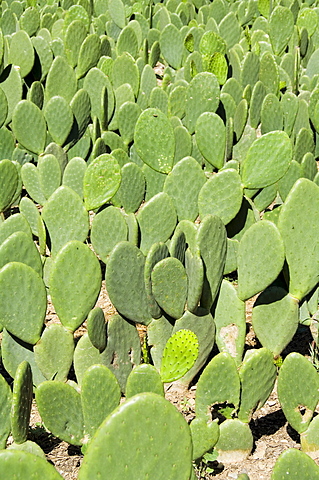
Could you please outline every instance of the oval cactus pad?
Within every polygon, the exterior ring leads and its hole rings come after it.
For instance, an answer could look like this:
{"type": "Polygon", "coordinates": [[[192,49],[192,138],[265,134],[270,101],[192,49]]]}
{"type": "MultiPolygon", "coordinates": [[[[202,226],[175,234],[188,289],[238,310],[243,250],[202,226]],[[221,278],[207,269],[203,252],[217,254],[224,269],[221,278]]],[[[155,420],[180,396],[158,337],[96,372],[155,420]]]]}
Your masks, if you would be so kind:
{"type": "Polygon", "coordinates": [[[0,271],[0,322],[8,331],[22,340],[27,343],[34,344],[39,340],[45,317],[47,303],[46,290],[43,280],[35,270],[26,264],[18,262],[9,262],[0,271]]]}
{"type": "Polygon", "coordinates": [[[163,112],[156,108],[148,108],[140,116],[136,124],[134,139],[137,152],[144,162],[156,171],[163,173],[169,173],[171,170],[173,165],[175,149],[175,140],[173,128],[169,120],[163,112]]]}
{"type": "Polygon", "coordinates": [[[102,154],[91,162],[84,175],[84,200],[86,209],[91,210],[95,209],[106,203],[115,194],[119,187],[121,182],[121,176],[120,167],[117,161],[110,154],[102,154]]]}
{"type": "Polygon", "coordinates": [[[198,355],[198,340],[196,334],[189,330],[184,329],[178,331],[169,338],[164,349],[162,360],[160,373],[163,382],[171,382],[180,378],[194,365],[198,355]]]}
{"type": "Polygon", "coordinates": [[[245,188],[263,188],[276,182],[285,174],[289,167],[292,157],[292,147],[291,140],[285,132],[281,131],[272,131],[255,140],[249,149],[246,157],[242,164],[241,170],[242,182],[245,188]]]}
{"type": "Polygon", "coordinates": [[[184,480],[190,478],[192,454],[192,445],[189,427],[183,417],[172,404],[159,395],[148,392],[133,396],[114,411],[102,424],[91,441],[79,472],[79,480],[89,480],[93,479],[108,480],[127,480],[136,479],[161,480],[184,480]]]}

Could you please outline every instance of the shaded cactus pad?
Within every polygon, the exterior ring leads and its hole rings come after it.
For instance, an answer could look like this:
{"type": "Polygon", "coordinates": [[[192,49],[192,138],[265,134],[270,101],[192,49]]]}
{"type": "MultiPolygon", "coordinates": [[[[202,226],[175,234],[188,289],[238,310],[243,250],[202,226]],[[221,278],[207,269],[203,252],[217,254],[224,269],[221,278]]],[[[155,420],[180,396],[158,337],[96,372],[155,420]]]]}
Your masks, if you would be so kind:
{"type": "Polygon", "coordinates": [[[190,477],[191,470],[192,448],[190,430],[185,420],[175,407],[162,397],[153,393],[144,393],[133,396],[114,411],[102,424],[90,444],[79,473],[79,480],[97,479],[104,480],[130,480],[134,478],[147,478],[151,480],[184,480],[190,477]]]}

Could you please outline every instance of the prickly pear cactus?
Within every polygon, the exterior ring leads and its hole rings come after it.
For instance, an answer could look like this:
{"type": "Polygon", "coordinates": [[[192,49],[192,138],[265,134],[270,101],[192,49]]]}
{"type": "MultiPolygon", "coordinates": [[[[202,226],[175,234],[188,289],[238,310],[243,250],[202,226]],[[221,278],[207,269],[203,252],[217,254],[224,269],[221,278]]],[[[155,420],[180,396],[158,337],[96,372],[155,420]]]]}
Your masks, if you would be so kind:
{"type": "Polygon", "coordinates": [[[120,167],[115,158],[108,154],[103,154],[94,159],[89,165],[84,174],[83,185],[83,189],[85,206],[87,210],[93,210],[104,204],[113,197],[120,185],[121,179],[121,174],[120,167]]]}
{"type": "Polygon", "coordinates": [[[84,434],[84,426],[83,413],[81,401],[81,397],[74,387],[63,382],[50,380],[40,384],[36,390],[36,402],[42,419],[46,427],[56,436],[62,440],[74,445],[82,445],[84,434]],[[52,398],[56,399],[52,403],[52,398]]]}
{"type": "Polygon", "coordinates": [[[27,361],[23,361],[17,369],[14,381],[13,390],[11,414],[11,423],[12,433],[15,443],[20,444],[26,441],[27,439],[30,417],[33,394],[32,372],[30,365],[27,361]]]}
{"type": "Polygon", "coordinates": [[[292,427],[300,433],[305,432],[308,428],[319,399],[318,379],[318,375],[315,368],[310,361],[297,352],[293,352],[288,355],[284,361],[279,373],[278,380],[278,397],[283,411],[288,421],[292,427]],[[295,372],[299,374],[296,376],[295,372]]]}
{"type": "Polygon", "coordinates": [[[114,411],[102,424],[90,444],[79,472],[79,480],[86,480],[100,476],[102,480],[125,480],[142,477],[147,477],[151,480],[184,480],[190,476],[192,467],[192,446],[190,430],[182,415],[166,400],[162,397],[153,393],[144,393],[133,396],[114,411]],[[179,447],[177,451],[175,447],[177,443],[179,447]]]}
{"type": "Polygon", "coordinates": [[[175,148],[175,140],[173,128],[169,120],[163,112],[155,108],[150,108],[143,111],[139,117],[136,124],[134,136],[134,143],[138,154],[145,163],[155,170],[162,173],[169,173],[171,170],[173,165],[175,148]]]}
{"type": "Polygon", "coordinates": [[[144,274],[145,258],[141,250],[131,243],[127,241],[123,241],[118,243],[112,251],[109,258],[105,275],[106,287],[111,300],[118,312],[128,318],[132,321],[147,324],[151,321],[151,315],[149,310],[147,294],[144,282],[144,274]]]}
{"type": "Polygon", "coordinates": [[[315,462],[306,454],[296,449],[287,449],[279,456],[276,462],[271,476],[271,480],[285,480],[283,479],[299,480],[301,477],[306,479],[317,480],[319,479],[319,469],[315,462]]]}
{"type": "Polygon", "coordinates": [[[23,341],[34,345],[40,338],[46,313],[47,301],[46,289],[43,280],[35,270],[26,264],[18,262],[8,262],[0,271],[0,320],[3,326],[11,333],[23,341]],[[10,303],[6,299],[8,294],[14,295],[15,301],[10,303]]]}
{"type": "Polygon", "coordinates": [[[206,422],[206,419],[200,417],[195,419],[191,422],[190,427],[192,436],[193,450],[193,461],[201,457],[208,451],[212,449],[218,440],[219,436],[219,427],[217,422],[215,421],[206,422]]]}
{"type": "Polygon", "coordinates": [[[74,350],[74,341],[72,333],[60,324],[51,324],[45,328],[39,341],[34,347],[34,355],[36,363],[46,379],[53,380],[66,381],[72,363],[74,350]]]}
{"type": "Polygon", "coordinates": [[[67,243],[58,253],[50,274],[50,293],[53,304],[60,319],[64,326],[72,332],[77,329],[86,318],[90,311],[94,306],[100,291],[102,278],[100,266],[97,258],[93,252],[84,244],[79,241],[75,240],[67,243]],[[66,276],[69,275],[69,281],[66,276]]]}
{"type": "Polygon", "coordinates": [[[1,404],[0,413],[1,422],[0,425],[0,448],[3,449],[6,447],[6,442],[11,430],[11,420],[10,415],[12,404],[12,393],[9,385],[2,375],[0,377],[0,406],[1,404]]]}
{"type": "Polygon", "coordinates": [[[268,287],[277,277],[282,269],[284,262],[284,245],[279,231],[274,223],[264,220],[253,225],[247,230],[240,241],[237,255],[238,267],[238,297],[242,300],[246,300],[268,287]],[[261,246],[258,250],[258,256],[256,253],[256,245],[261,246]]]}
{"type": "Polygon", "coordinates": [[[184,311],[187,295],[187,275],[184,267],[178,259],[173,257],[168,257],[161,260],[154,266],[151,274],[152,288],[152,292],[157,303],[168,315],[176,319],[180,318],[184,311]]]}
{"type": "Polygon", "coordinates": [[[319,188],[315,183],[305,178],[297,180],[287,197],[279,215],[278,227],[284,242],[286,260],[289,268],[289,293],[300,301],[318,282],[318,272],[319,252],[318,248],[313,248],[313,239],[318,229],[318,218],[317,213],[319,206],[319,188]],[[307,237],[308,241],[304,242],[303,232],[307,231],[307,237]],[[303,215],[306,210],[308,215],[303,215]]]}
{"type": "Polygon", "coordinates": [[[147,363],[144,363],[134,367],[127,379],[125,394],[126,398],[129,398],[137,394],[145,392],[152,392],[164,396],[164,389],[161,377],[158,371],[155,366],[147,363]]]}
{"type": "Polygon", "coordinates": [[[171,382],[180,378],[194,365],[198,355],[198,340],[196,334],[189,330],[179,330],[170,337],[164,349],[160,370],[161,378],[164,383],[171,382]]]}
{"type": "Polygon", "coordinates": [[[241,170],[242,181],[245,188],[262,188],[272,184],[279,180],[286,172],[292,159],[292,148],[290,139],[286,133],[282,131],[270,132],[255,140],[249,149],[247,155],[242,164],[241,170]]]}
{"type": "Polygon", "coordinates": [[[253,447],[253,437],[248,424],[244,423],[237,419],[226,419],[220,426],[220,433],[218,441],[215,446],[216,450],[218,453],[218,461],[225,464],[241,462],[247,458],[251,452],[253,447]]]}
{"type": "Polygon", "coordinates": [[[0,452],[0,475],[3,480],[10,480],[13,478],[17,478],[24,480],[32,478],[35,480],[40,480],[44,478],[48,480],[62,480],[63,478],[52,465],[44,459],[25,451],[7,449],[0,452]]]}
{"type": "Polygon", "coordinates": [[[92,437],[97,429],[103,421],[119,404],[121,396],[121,390],[118,382],[114,374],[105,365],[97,364],[98,365],[93,365],[86,370],[83,377],[81,387],[81,400],[83,412],[84,424],[84,433],[90,438],[92,437]]]}

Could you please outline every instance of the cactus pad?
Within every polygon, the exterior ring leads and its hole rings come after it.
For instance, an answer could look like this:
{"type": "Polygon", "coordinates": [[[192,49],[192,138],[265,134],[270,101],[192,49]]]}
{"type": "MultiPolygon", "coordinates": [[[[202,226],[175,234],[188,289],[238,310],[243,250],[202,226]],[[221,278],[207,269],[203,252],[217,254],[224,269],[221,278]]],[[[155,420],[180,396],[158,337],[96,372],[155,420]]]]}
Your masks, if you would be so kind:
{"type": "Polygon", "coordinates": [[[306,454],[294,448],[285,450],[278,458],[273,469],[271,480],[283,480],[288,478],[290,480],[299,480],[301,477],[305,479],[318,480],[319,478],[319,469],[315,462],[306,454]]]}
{"type": "Polygon", "coordinates": [[[187,295],[187,275],[184,267],[178,259],[173,257],[168,257],[161,260],[154,266],[151,274],[152,288],[152,292],[157,303],[168,315],[176,319],[181,317],[184,311],[187,295]]]}
{"type": "Polygon", "coordinates": [[[47,304],[46,289],[43,280],[35,270],[29,266],[18,262],[9,262],[0,271],[0,320],[3,326],[9,331],[27,343],[34,344],[39,340],[45,317],[47,304]],[[8,294],[14,296],[15,302],[8,302],[7,299],[8,294]]]}
{"type": "Polygon", "coordinates": [[[63,478],[51,464],[42,458],[25,451],[17,450],[7,450],[9,449],[0,452],[0,475],[3,480],[11,480],[14,478],[24,479],[31,478],[35,480],[42,480],[44,477],[47,480],[63,480],[63,478]]]}
{"type": "Polygon", "coordinates": [[[163,354],[160,373],[163,382],[171,382],[180,378],[194,365],[198,355],[198,340],[196,334],[189,330],[179,330],[172,335],[166,344],[163,354]]]}
{"type": "Polygon", "coordinates": [[[108,154],[103,154],[93,160],[85,171],[83,183],[84,199],[86,210],[93,210],[104,204],[111,199],[118,189],[121,181],[120,167],[115,158],[108,154]]]}
{"type": "Polygon", "coordinates": [[[83,437],[83,415],[80,395],[72,386],[62,382],[54,381],[47,381],[40,384],[36,391],[36,401],[39,412],[46,427],[57,437],[73,445],[81,445],[83,437]],[[54,397],[54,402],[51,401],[54,397]]]}
{"type": "Polygon", "coordinates": [[[134,138],[134,142],[138,154],[146,164],[155,170],[162,173],[168,173],[171,171],[173,164],[175,148],[175,140],[173,128],[168,118],[158,109],[154,108],[150,108],[143,111],[139,117],[136,124],[134,138]]]}
{"type": "Polygon", "coordinates": [[[190,430],[182,415],[166,400],[162,397],[153,393],[143,393],[130,398],[103,422],[90,444],[79,472],[79,480],[87,480],[100,476],[101,480],[128,480],[134,478],[147,478],[151,480],[183,480],[190,477],[191,469],[192,451],[190,430]]]}
{"type": "Polygon", "coordinates": [[[30,365],[27,361],[23,361],[18,367],[15,376],[13,388],[13,392],[11,414],[11,425],[13,438],[16,443],[20,444],[26,441],[27,439],[30,417],[33,394],[32,372],[30,365]]]}

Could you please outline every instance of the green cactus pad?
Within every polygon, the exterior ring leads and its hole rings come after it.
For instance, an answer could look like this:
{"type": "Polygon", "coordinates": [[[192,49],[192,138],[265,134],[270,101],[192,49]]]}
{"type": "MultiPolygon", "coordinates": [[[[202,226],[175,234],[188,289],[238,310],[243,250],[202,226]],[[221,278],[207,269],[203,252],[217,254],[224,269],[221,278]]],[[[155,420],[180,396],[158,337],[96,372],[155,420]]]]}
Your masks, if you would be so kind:
{"type": "Polygon", "coordinates": [[[34,52],[33,46],[31,42],[30,38],[27,32],[23,30],[19,30],[13,34],[10,45],[9,56],[9,63],[19,67],[19,71],[22,79],[26,76],[31,72],[34,62],[35,57],[34,52]]]}
{"type": "Polygon", "coordinates": [[[126,213],[133,213],[137,211],[141,204],[144,198],[145,192],[145,177],[140,167],[133,162],[129,162],[121,168],[121,183],[117,194],[124,209],[126,213]]]}
{"type": "Polygon", "coordinates": [[[38,409],[42,419],[47,429],[51,431],[57,437],[73,445],[81,445],[83,442],[84,424],[82,407],[80,394],[72,386],[62,382],[54,381],[49,380],[40,384],[36,390],[35,396],[38,409]],[[54,402],[51,401],[54,397],[54,402]]]}
{"type": "Polygon", "coordinates": [[[227,245],[226,230],[222,221],[219,217],[212,215],[206,215],[202,221],[197,232],[196,238],[205,270],[205,275],[208,284],[206,287],[205,298],[202,297],[203,306],[210,309],[217,295],[222,279],[226,257],[226,249],[227,245]]]}
{"type": "Polygon", "coordinates": [[[280,55],[285,49],[293,32],[294,28],[294,20],[292,12],[289,8],[277,5],[273,10],[270,17],[269,22],[269,34],[273,49],[273,50],[276,55],[280,55]]]}
{"type": "Polygon", "coordinates": [[[149,310],[147,295],[144,284],[144,272],[145,258],[142,252],[133,244],[126,241],[123,241],[118,243],[111,253],[108,261],[105,278],[107,291],[112,302],[116,309],[123,315],[133,321],[145,324],[150,323],[151,317],[149,310]]]}
{"type": "Polygon", "coordinates": [[[61,186],[53,193],[43,208],[42,213],[42,218],[48,230],[51,243],[51,252],[53,256],[69,241],[74,240],[85,241],[89,228],[89,221],[88,214],[80,197],[70,188],[66,186],[61,186]]]}
{"type": "Polygon", "coordinates": [[[201,418],[196,418],[191,422],[190,427],[192,436],[193,450],[193,461],[201,457],[208,451],[212,449],[217,442],[219,437],[219,427],[217,422],[209,422],[207,423],[205,419],[200,417],[201,418]]]}
{"type": "Polygon", "coordinates": [[[51,464],[45,460],[31,453],[19,450],[7,450],[9,449],[0,452],[0,475],[3,480],[10,480],[13,478],[18,478],[22,479],[27,478],[31,478],[35,480],[42,480],[44,477],[47,480],[63,480],[63,478],[51,464]]]}
{"type": "Polygon", "coordinates": [[[154,365],[144,363],[135,367],[130,374],[127,379],[125,394],[126,398],[129,398],[137,394],[145,392],[152,392],[162,396],[164,396],[164,389],[160,374],[154,365]]]}
{"type": "Polygon", "coordinates": [[[87,30],[84,23],[80,19],[76,19],[71,22],[66,29],[64,39],[65,53],[69,64],[73,67],[77,65],[80,48],[87,34],[87,30]]]}
{"type": "Polygon", "coordinates": [[[7,159],[0,160],[0,187],[1,185],[0,194],[0,212],[2,212],[8,207],[13,199],[18,183],[18,172],[13,162],[7,159]]]}
{"type": "Polygon", "coordinates": [[[202,219],[209,214],[218,216],[227,225],[236,215],[239,212],[242,202],[243,189],[241,183],[241,178],[235,169],[225,169],[212,176],[204,185],[200,191],[198,197],[198,202],[199,214],[202,219]]]}
{"type": "Polygon", "coordinates": [[[270,131],[283,130],[283,114],[282,107],[281,103],[276,95],[272,93],[268,93],[263,100],[261,108],[261,130],[262,136],[270,131]]]}
{"type": "Polygon", "coordinates": [[[165,114],[158,109],[154,108],[150,108],[143,111],[139,117],[136,124],[134,136],[134,142],[138,154],[146,164],[155,170],[162,173],[168,173],[171,171],[173,164],[175,148],[175,140],[173,128],[165,114]]]}
{"type": "Polygon", "coordinates": [[[12,129],[17,140],[23,147],[32,152],[39,154],[44,151],[46,140],[46,124],[44,116],[41,110],[33,103],[28,100],[21,100],[16,106],[13,112],[12,123],[12,129]],[[31,123],[32,129],[28,128],[31,123]]]}
{"type": "Polygon", "coordinates": [[[76,330],[84,321],[97,300],[101,287],[102,276],[99,261],[95,255],[88,246],[76,240],[68,242],[58,253],[51,270],[49,284],[51,299],[57,313],[63,325],[72,332],[76,330]]]}
{"type": "Polygon", "coordinates": [[[99,36],[95,33],[91,33],[86,37],[81,46],[79,51],[77,68],[76,69],[76,75],[78,79],[82,78],[91,68],[95,67],[99,60],[101,55],[101,41],[99,36]]]}
{"type": "Polygon", "coordinates": [[[11,420],[10,415],[12,403],[12,393],[9,385],[2,375],[0,377],[0,406],[1,404],[0,412],[1,424],[0,431],[0,448],[5,450],[6,446],[7,440],[11,431],[11,420]]]}
{"type": "Polygon", "coordinates": [[[77,82],[75,73],[72,67],[67,62],[66,58],[58,55],[55,58],[52,64],[48,73],[46,81],[45,94],[46,99],[48,100],[54,96],[60,96],[64,97],[67,102],[71,101],[77,90],[77,82]]]}
{"type": "Polygon", "coordinates": [[[32,370],[33,380],[33,384],[36,386],[45,380],[45,378],[42,374],[36,363],[34,358],[33,345],[28,344],[11,335],[4,327],[3,331],[2,344],[1,346],[2,360],[4,367],[13,379],[17,369],[21,362],[27,360],[30,365],[32,370]]]}
{"type": "Polygon", "coordinates": [[[319,206],[319,189],[316,184],[307,179],[303,178],[296,182],[288,195],[279,215],[278,227],[284,242],[285,254],[289,269],[289,293],[300,300],[318,283],[319,249],[313,247],[314,243],[318,228],[318,218],[317,213],[319,206]],[[306,230],[308,242],[304,242],[304,238],[303,234],[306,230]],[[307,215],[303,214],[307,210],[307,215]]]}
{"type": "Polygon", "coordinates": [[[171,66],[176,70],[180,68],[182,64],[182,60],[184,49],[183,38],[180,31],[176,26],[171,23],[168,23],[161,32],[160,39],[160,45],[161,53],[167,63],[171,66]]]}
{"type": "Polygon", "coordinates": [[[67,138],[71,130],[73,123],[73,112],[65,98],[61,96],[53,96],[47,103],[45,107],[44,113],[47,126],[49,132],[54,142],[55,142],[59,145],[63,145],[67,138]]]}
{"type": "Polygon", "coordinates": [[[280,369],[278,379],[278,396],[282,409],[289,424],[299,433],[305,432],[309,426],[310,422],[319,399],[318,386],[318,376],[315,368],[310,361],[297,352],[293,352],[286,357],[280,369]]]}
{"type": "Polygon", "coordinates": [[[253,411],[263,406],[273,389],[277,374],[277,370],[273,360],[273,356],[271,351],[265,348],[255,350],[246,355],[239,370],[239,375],[241,383],[241,396],[240,407],[238,413],[239,420],[247,423],[250,421],[253,411]]]}
{"type": "Polygon", "coordinates": [[[272,222],[265,220],[253,225],[246,231],[241,240],[239,245],[237,258],[238,264],[238,297],[242,300],[246,300],[263,290],[273,282],[277,277],[282,269],[284,262],[284,244],[276,225],[272,222]],[[258,255],[256,255],[256,245],[260,246],[263,250],[258,249],[258,255]]]}
{"type": "Polygon", "coordinates": [[[181,262],[177,258],[169,257],[159,261],[154,267],[151,274],[152,286],[152,292],[156,301],[159,305],[167,314],[176,319],[181,317],[184,311],[187,295],[187,277],[185,269],[181,262]]]}
{"type": "Polygon", "coordinates": [[[235,360],[237,364],[241,364],[246,335],[246,328],[245,305],[237,296],[237,291],[231,283],[224,279],[222,282],[216,305],[214,312],[214,320],[216,327],[216,342],[220,352],[228,352],[235,360]]]}
{"type": "Polygon", "coordinates": [[[215,336],[215,326],[213,316],[205,310],[198,307],[195,314],[188,311],[185,311],[182,317],[176,321],[172,331],[173,334],[181,330],[190,330],[197,336],[198,342],[198,355],[194,364],[190,369],[178,382],[188,386],[205,364],[210,354],[214,344],[215,336]]]}
{"type": "Polygon", "coordinates": [[[73,360],[74,344],[73,335],[60,324],[50,324],[44,331],[38,343],[34,347],[34,354],[35,360],[44,377],[48,380],[66,381],[73,360]]]}
{"type": "Polygon", "coordinates": [[[141,361],[141,348],[139,335],[134,323],[128,321],[116,313],[109,320],[107,326],[107,346],[100,356],[100,362],[107,366],[115,375],[120,385],[122,391],[124,394],[127,378],[136,364],[139,365],[141,361]]]}
{"type": "Polygon", "coordinates": [[[190,477],[191,469],[192,451],[190,430],[185,420],[168,401],[158,395],[148,392],[131,397],[104,421],[90,444],[79,473],[79,480],[86,480],[101,474],[101,480],[107,479],[112,480],[118,479],[127,480],[132,478],[147,477],[151,480],[183,480],[190,477]],[[178,452],[174,445],[179,445],[178,452]],[[145,441],[148,447],[145,452],[145,441]],[[108,451],[107,456],[102,452],[108,451]],[[119,458],[124,459],[119,463],[119,458]]]}
{"type": "Polygon", "coordinates": [[[200,256],[199,252],[192,252],[189,247],[185,252],[185,267],[188,279],[187,304],[187,309],[191,312],[195,313],[197,309],[202,294],[204,278],[204,268],[202,260],[200,256]]]}
{"type": "Polygon", "coordinates": [[[56,157],[52,154],[46,154],[39,157],[38,160],[38,164],[37,168],[39,173],[39,177],[40,187],[47,200],[57,188],[61,185],[62,175],[60,164],[56,157]]]}
{"type": "Polygon", "coordinates": [[[210,164],[219,169],[224,165],[226,141],[226,131],[224,123],[220,117],[216,114],[211,112],[204,112],[198,118],[195,127],[196,141],[199,149],[203,156],[210,164]]]}
{"type": "Polygon", "coordinates": [[[188,88],[186,96],[186,103],[185,110],[186,108],[185,124],[191,134],[195,131],[195,127],[197,120],[202,113],[207,112],[215,112],[218,106],[219,100],[219,83],[216,76],[212,73],[208,72],[200,72],[191,81],[188,88]]]}
{"type": "MultiPolygon", "coordinates": [[[[91,101],[88,91],[81,89],[76,92],[70,103],[70,106],[72,110],[74,116],[75,122],[74,122],[71,130],[70,135],[66,141],[70,141],[70,147],[75,143],[73,142],[78,142],[84,133],[90,121],[91,111],[91,101]]],[[[79,142],[78,148],[75,147],[76,154],[72,156],[80,155],[84,158],[86,157],[90,147],[90,143],[87,147],[88,139],[85,142],[83,138],[83,145],[79,142]]],[[[69,157],[70,159],[73,157],[69,157]]]]}
{"type": "Polygon", "coordinates": [[[74,368],[77,381],[78,385],[81,386],[83,376],[87,368],[93,365],[101,363],[101,359],[99,349],[95,348],[90,340],[87,331],[79,340],[76,346],[74,353],[74,368]]]}
{"type": "Polygon", "coordinates": [[[229,353],[220,353],[215,356],[205,368],[200,377],[197,386],[195,411],[197,417],[207,417],[211,419],[210,410],[215,404],[218,409],[218,404],[224,404],[225,402],[229,405],[233,405],[234,409],[238,408],[240,393],[240,380],[235,362],[229,353]]]}
{"type": "Polygon", "coordinates": [[[105,366],[101,364],[93,365],[86,370],[82,379],[81,392],[81,398],[84,420],[84,430],[86,435],[90,438],[92,437],[97,429],[105,419],[119,404],[121,397],[121,392],[119,384],[114,374],[105,366]]]}
{"type": "Polygon", "coordinates": [[[15,376],[13,387],[11,415],[11,421],[12,435],[15,443],[20,444],[26,441],[27,439],[30,417],[33,394],[32,372],[30,365],[27,361],[23,361],[18,367],[15,376]]]}
{"type": "Polygon", "coordinates": [[[37,167],[32,163],[28,162],[22,166],[21,171],[21,175],[23,183],[29,195],[33,200],[35,202],[41,205],[45,204],[47,199],[41,188],[39,171],[37,167]]]}
{"type": "Polygon", "coordinates": [[[128,239],[128,228],[123,214],[117,207],[110,206],[102,210],[94,216],[91,228],[91,239],[93,247],[96,252],[105,263],[106,263],[112,250],[120,241],[124,241],[128,239]]]}
{"type": "Polygon", "coordinates": [[[218,461],[224,464],[230,464],[244,461],[251,453],[253,446],[253,436],[248,424],[244,423],[237,419],[226,419],[220,426],[220,433],[218,441],[215,446],[215,448],[218,453],[218,461]]]}
{"type": "Polygon", "coordinates": [[[262,188],[277,182],[286,172],[292,159],[292,147],[291,142],[287,134],[282,131],[270,132],[255,140],[249,149],[247,155],[242,164],[241,171],[242,181],[245,188],[262,188]]]}
{"type": "Polygon", "coordinates": [[[198,215],[198,208],[197,203],[198,195],[206,180],[205,175],[197,161],[191,157],[185,157],[176,164],[171,172],[168,174],[164,184],[164,191],[173,199],[179,221],[184,219],[192,221],[195,221],[198,215]]]}
{"type": "Polygon", "coordinates": [[[37,456],[45,460],[46,460],[46,457],[44,452],[41,447],[34,442],[29,440],[26,441],[20,444],[15,443],[11,444],[8,448],[14,450],[18,450],[26,452],[37,456]]]}
{"type": "Polygon", "coordinates": [[[261,293],[254,305],[252,313],[252,325],[257,336],[262,345],[272,351],[274,356],[278,356],[293,338],[298,326],[298,301],[281,287],[270,286],[261,293]]]}
{"type": "Polygon", "coordinates": [[[95,308],[91,310],[87,318],[87,329],[90,340],[94,347],[98,349],[101,353],[105,349],[107,341],[106,334],[106,329],[105,318],[103,310],[99,307],[95,307],[95,308]]]}
{"type": "Polygon", "coordinates": [[[22,340],[28,343],[34,344],[39,340],[45,317],[47,303],[45,286],[43,280],[35,270],[26,264],[17,262],[9,262],[0,271],[0,290],[2,293],[0,296],[0,319],[2,325],[13,334],[17,336],[22,340]],[[8,294],[15,296],[15,301],[8,303],[6,299],[8,294]]]}
{"type": "Polygon", "coordinates": [[[137,218],[141,234],[141,240],[140,247],[143,253],[146,254],[154,243],[159,242],[166,242],[173,232],[176,224],[177,218],[176,212],[173,201],[168,194],[164,192],[160,192],[145,203],[138,213],[137,218]]]}
{"type": "Polygon", "coordinates": [[[289,477],[289,480],[299,480],[301,477],[306,479],[317,480],[319,479],[319,469],[315,462],[305,453],[301,452],[295,448],[291,448],[284,451],[278,458],[273,469],[271,480],[283,480],[289,477]]]}
{"type": "Polygon", "coordinates": [[[93,210],[104,204],[110,199],[111,199],[118,189],[121,181],[121,174],[119,165],[115,158],[108,154],[103,154],[93,160],[89,165],[84,174],[83,187],[85,206],[87,210],[93,210]]]}
{"type": "Polygon", "coordinates": [[[145,287],[149,304],[150,313],[152,318],[156,319],[160,317],[162,313],[162,311],[155,299],[152,290],[152,284],[151,277],[152,271],[154,267],[157,263],[165,258],[169,257],[169,250],[167,246],[162,242],[158,242],[153,244],[148,253],[145,262],[144,275],[145,287]]]}
{"type": "Polygon", "coordinates": [[[5,119],[5,124],[11,123],[12,117],[12,113],[18,102],[22,100],[22,80],[18,68],[16,68],[12,65],[9,70],[7,78],[1,82],[1,88],[6,96],[7,100],[8,107],[6,121],[5,119]]]}
{"type": "Polygon", "coordinates": [[[83,158],[79,157],[73,157],[68,163],[65,168],[63,175],[62,184],[69,187],[75,191],[83,199],[83,181],[84,175],[87,165],[83,158]]]}
{"type": "Polygon", "coordinates": [[[165,346],[162,359],[160,371],[162,382],[171,382],[180,378],[194,365],[198,355],[198,340],[196,334],[189,330],[182,329],[177,331],[170,337],[165,346]]]}
{"type": "Polygon", "coordinates": [[[10,262],[14,261],[23,263],[31,267],[42,277],[42,263],[40,255],[38,250],[30,235],[22,231],[17,231],[8,237],[0,246],[0,269],[5,265],[10,262]]]}

